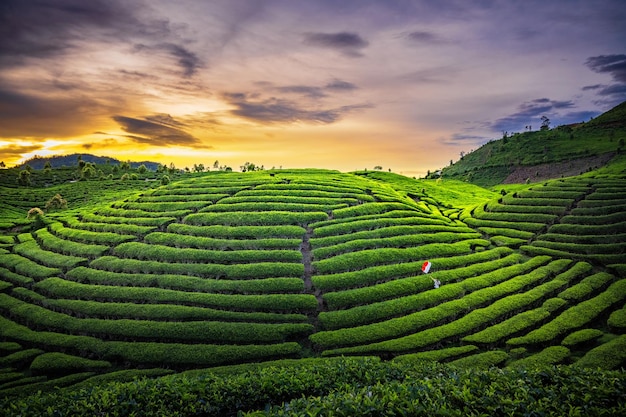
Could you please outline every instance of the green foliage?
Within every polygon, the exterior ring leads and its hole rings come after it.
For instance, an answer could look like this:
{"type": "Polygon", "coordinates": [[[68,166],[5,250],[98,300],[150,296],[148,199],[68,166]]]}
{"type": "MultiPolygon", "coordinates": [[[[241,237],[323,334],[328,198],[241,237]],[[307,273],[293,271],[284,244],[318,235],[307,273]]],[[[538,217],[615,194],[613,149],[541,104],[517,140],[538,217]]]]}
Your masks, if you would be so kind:
{"type": "Polygon", "coordinates": [[[68,374],[87,371],[105,370],[111,367],[111,363],[104,361],[92,360],[57,352],[42,353],[34,359],[30,366],[30,370],[35,374],[68,374]]]}
{"type": "Polygon", "coordinates": [[[444,413],[450,416],[483,415],[519,415],[526,413],[549,415],[571,415],[572,410],[579,410],[582,415],[618,415],[624,410],[623,399],[624,374],[619,372],[559,367],[543,367],[536,370],[461,369],[434,363],[387,363],[365,358],[346,358],[332,361],[267,367],[231,374],[176,375],[60,391],[48,394],[32,392],[28,396],[3,402],[0,409],[7,417],[22,415],[52,416],[61,413],[68,415],[100,414],[119,415],[236,415],[331,415],[344,416],[367,415],[435,415],[444,413]]]}

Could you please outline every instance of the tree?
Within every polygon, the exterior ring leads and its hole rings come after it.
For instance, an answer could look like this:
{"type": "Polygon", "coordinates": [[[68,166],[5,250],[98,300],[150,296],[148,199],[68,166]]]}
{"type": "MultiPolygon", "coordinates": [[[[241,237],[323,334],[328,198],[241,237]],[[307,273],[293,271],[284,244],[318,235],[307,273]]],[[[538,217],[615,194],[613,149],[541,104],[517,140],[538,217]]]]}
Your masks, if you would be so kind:
{"type": "Polygon", "coordinates": [[[382,171],[383,167],[379,165],[378,165],[374,167],[374,170],[377,170],[382,171]]]}
{"type": "Polygon", "coordinates": [[[6,166],[4,162],[5,161],[0,161],[0,168],[5,168],[6,166]]]}
{"type": "Polygon", "coordinates": [[[145,174],[147,171],[147,166],[146,168],[145,164],[141,164],[138,168],[138,172],[142,174],[145,174]]]}
{"type": "Polygon", "coordinates": [[[48,209],[62,209],[67,208],[67,200],[63,198],[60,194],[59,195],[58,193],[47,201],[45,208],[48,209]]]}
{"type": "Polygon", "coordinates": [[[216,169],[220,168],[219,167],[219,161],[217,160],[216,159],[213,165],[213,168],[216,169]]]}
{"type": "Polygon", "coordinates": [[[544,115],[544,116],[541,117],[541,123],[540,130],[543,131],[549,130],[550,123],[550,119],[544,115]]]}
{"type": "Polygon", "coordinates": [[[31,174],[29,170],[25,169],[20,171],[19,172],[17,180],[17,181],[19,185],[28,186],[32,185],[31,184],[31,174]]]}

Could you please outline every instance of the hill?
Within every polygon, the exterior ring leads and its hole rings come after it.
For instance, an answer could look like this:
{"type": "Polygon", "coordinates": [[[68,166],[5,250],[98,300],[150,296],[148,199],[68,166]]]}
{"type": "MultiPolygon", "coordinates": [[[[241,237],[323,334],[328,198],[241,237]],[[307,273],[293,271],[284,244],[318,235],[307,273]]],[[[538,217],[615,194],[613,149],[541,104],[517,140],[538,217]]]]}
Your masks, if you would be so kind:
{"type": "MultiPolygon", "coordinates": [[[[90,154],[80,153],[82,154],[60,155],[56,155],[46,157],[36,156],[26,161],[16,168],[23,168],[27,165],[36,170],[43,170],[47,163],[50,163],[52,168],[73,167],[77,167],[79,158],[83,161],[99,165],[120,165],[121,161],[115,158],[103,156],[98,156],[90,154]]],[[[144,161],[140,162],[128,162],[132,168],[136,168],[144,164],[149,171],[156,171],[161,164],[149,161],[144,161]]]]}
{"type": "Polygon", "coordinates": [[[533,182],[582,174],[606,165],[617,154],[624,153],[624,142],[626,138],[626,101],[607,112],[588,122],[561,126],[551,129],[530,132],[518,133],[488,142],[476,150],[463,156],[459,161],[441,170],[441,175],[445,178],[461,180],[488,187],[499,184],[533,182]]]}
{"type": "Polygon", "coordinates": [[[0,396],[3,415],[46,415],[114,410],[122,414],[152,409],[154,415],[171,413],[216,415],[275,408],[272,413],[290,415],[280,402],[293,400],[291,407],[325,409],[350,398],[403,407],[418,407],[397,401],[425,383],[422,401],[431,401],[425,413],[445,407],[462,415],[531,409],[558,415],[574,408],[624,410],[623,368],[626,364],[626,175],[622,156],[609,165],[581,175],[490,191],[459,180],[418,180],[379,171],[347,173],[324,170],[178,173],[170,182],[95,178],[48,187],[0,186],[5,201],[0,206],[0,396]],[[45,208],[45,202],[59,193],[68,206],[45,208]],[[568,395],[555,402],[552,380],[568,395]],[[44,208],[44,215],[26,214],[35,206],[44,208]],[[593,389],[594,404],[579,388],[593,389]],[[426,275],[420,268],[427,259],[433,266],[426,275]],[[546,410],[548,402],[562,408],[546,410]],[[517,403],[503,402],[515,396],[517,403]]]}

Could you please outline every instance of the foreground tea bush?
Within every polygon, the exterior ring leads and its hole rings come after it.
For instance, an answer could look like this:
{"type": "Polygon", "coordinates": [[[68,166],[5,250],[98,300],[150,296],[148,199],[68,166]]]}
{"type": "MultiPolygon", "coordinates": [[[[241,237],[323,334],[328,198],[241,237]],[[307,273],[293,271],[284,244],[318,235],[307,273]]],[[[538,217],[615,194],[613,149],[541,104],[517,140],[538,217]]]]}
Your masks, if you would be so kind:
{"type": "Polygon", "coordinates": [[[384,362],[371,358],[343,358],[329,361],[311,360],[295,364],[283,362],[267,366],[245,368],[233,373],[201,372],[147,379],[60,391],[48,394],[37,393],[21,398],[13,398],[0,403],[0,412],[6,416],[133,415],[137,416],[188,415],[236,415],[261,416],[327,415],[340,416],[377,415],[438,415],[457,416],[480,415],[586,415],[622,416],[625,410],[626,378],[625,373],[566,367],[541,367],[535,370],[465,369],[428,362],[384,362]]]}

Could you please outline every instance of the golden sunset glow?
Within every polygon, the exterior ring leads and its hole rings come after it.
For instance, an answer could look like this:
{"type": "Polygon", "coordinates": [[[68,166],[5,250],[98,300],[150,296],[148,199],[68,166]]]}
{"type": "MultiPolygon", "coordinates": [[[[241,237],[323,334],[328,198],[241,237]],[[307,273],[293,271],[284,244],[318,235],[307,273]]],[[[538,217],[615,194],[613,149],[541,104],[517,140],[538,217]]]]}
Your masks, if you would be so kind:
{"type": "Polygon", "coordinates": [[[285,1],[113,1],[45,0],[37,3],[9,0],[0,7],[0,146],[0,158],[9,168],[36,156],[85,153],[134,161],[150,160],[183,168],[201,163],[211,167],[216,160],[235,169],[249,161],[269,169],[314,167],[350,171],[378,166],[410,176],[423,176],[428,170],[436,170],[490,140],[540,124],[541,115],[551,118],[553,126],[588,120],[626,99],[625,53],[624,48],[626,12],[622,1],[577,2],[575,7],[568,1],[487,2],[471,1],[285,1]]]}

